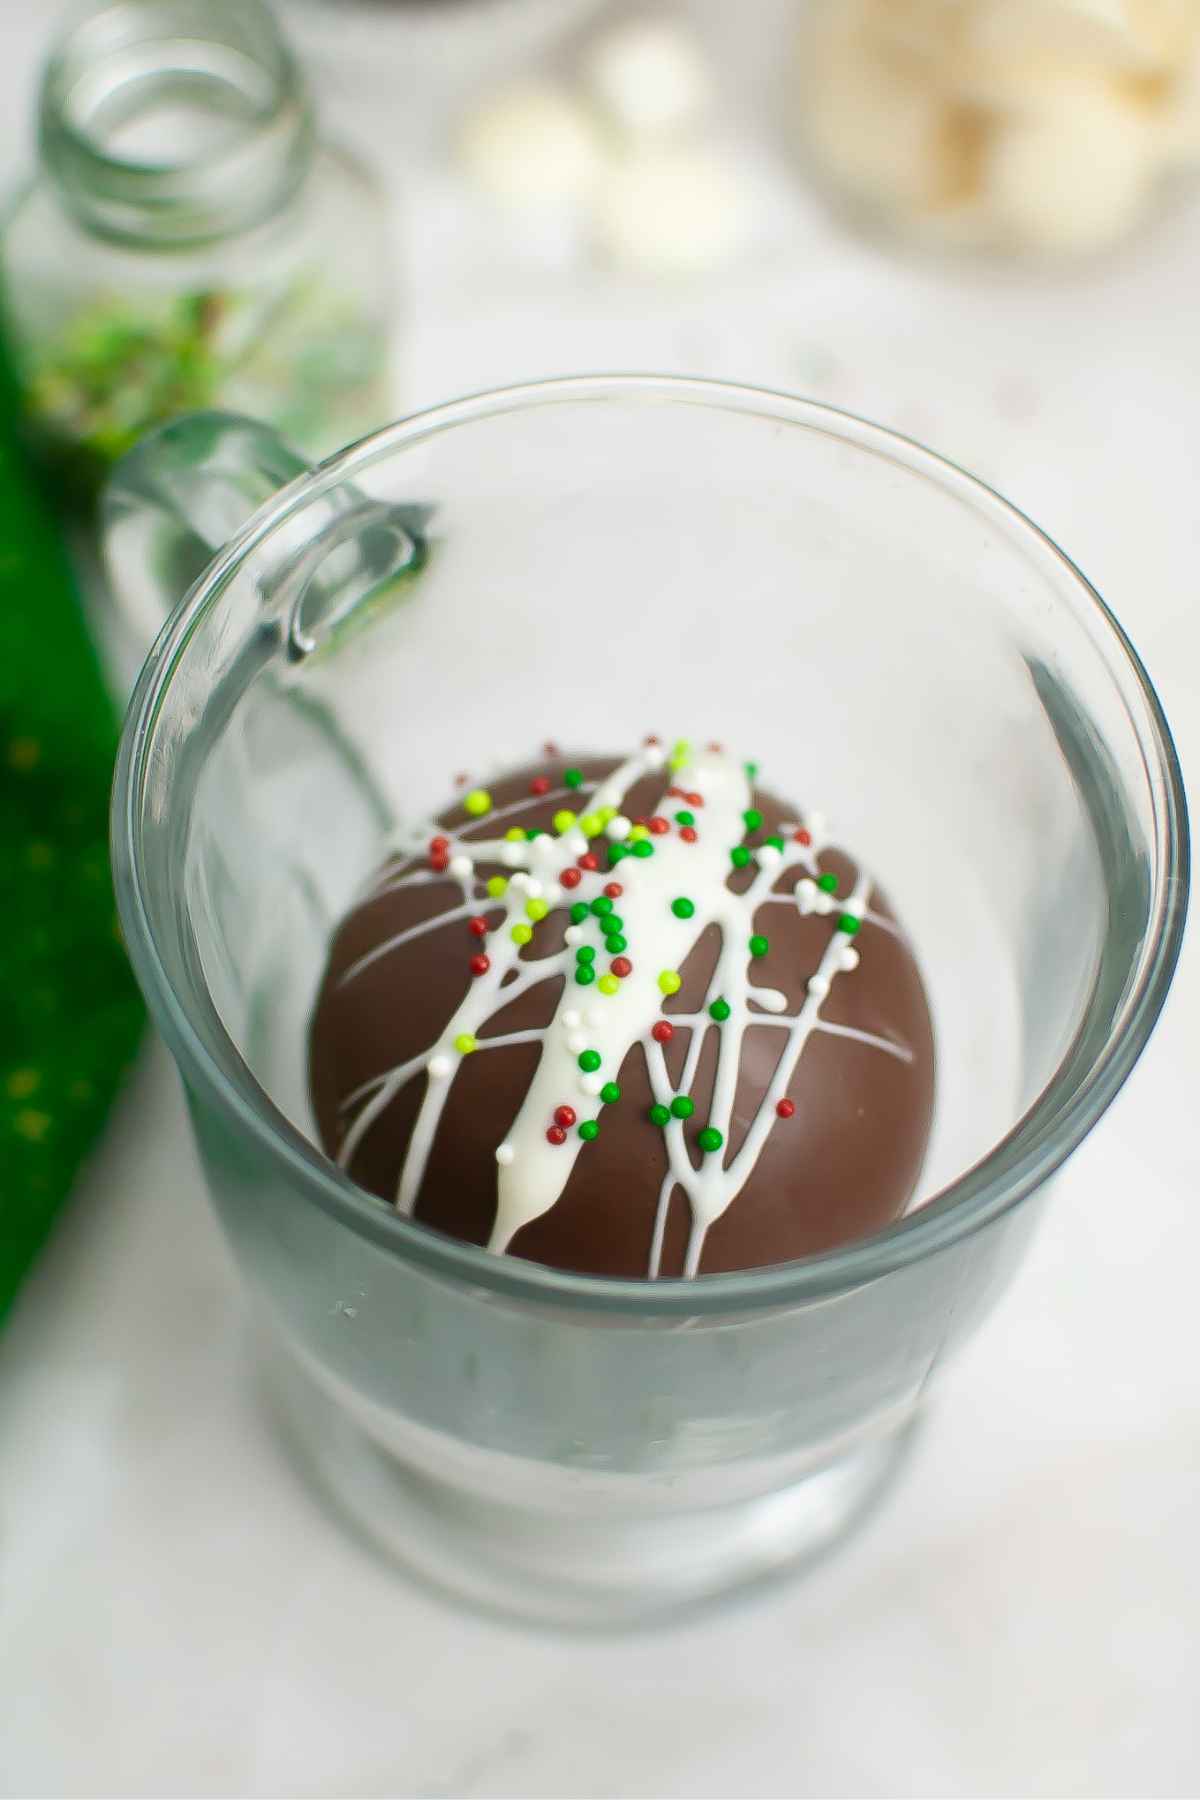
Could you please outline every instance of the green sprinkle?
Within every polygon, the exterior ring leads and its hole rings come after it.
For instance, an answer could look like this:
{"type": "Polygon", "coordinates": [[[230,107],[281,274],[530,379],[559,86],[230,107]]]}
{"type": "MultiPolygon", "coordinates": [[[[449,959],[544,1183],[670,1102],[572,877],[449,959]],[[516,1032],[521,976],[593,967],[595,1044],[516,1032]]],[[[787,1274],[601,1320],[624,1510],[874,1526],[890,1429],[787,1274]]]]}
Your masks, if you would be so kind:
{"type": "Polygon", "coordinates": [[[631,853],[642,860],[654,855],[654,847],[650,839],[642,839],[633,844],[631,853]]]}
{"type": "Polygon", "coordinates": [[[765,956],[769,949],[769,940],[761,934],[754,934],[749,940],[749,949],[752,956],[757,957],[765,956]]]}
{"type": "Polygon", "coordinates": [[[691,918],[695,912],[694,902],[688,897],[678,897],[672,902],[671,909],[674,915],[681,920],[691,918]]]}
{"type": "Polygon", "coordinates": [[[742,868],[748,865],[751,859],[751,853],[745,846],[737,845],[731,851],[731,861],[735,867],[742,868]]]}
{"type": "Polygon", "coordinates": [[[627,939],[619,933],[613,933],[605,937],[605,949],[611,955],[619,954],[627,949],[627,939]]]}
{"type": "Polygon", "coordinates": [[[759,772],[759,764],[755,761],[748,761],[744,763],[744,771],[748,777],[752,780],[756,778],[759,772]]]}
{"type": "Polygon", "coordinates": [[[593,1073],[600,1068],[602,1059],[599,1053],[591,1048],[582,1052],[578,1058],[578,1066],[584,1073],[593,1073]]]}
{"type": "Polygon", "coordinates": [[[679,825],[687,827],[695,825],[695,817],[693,812],[687,809],[676,812],[675,816],[675,820],[679,825]]]}
{"type": "Polygon", "coordinates": [[[818,879],[817,886],[822,890],[828,893],[836,893],[838,885],[838,878],[835,873],[829,872],[821,875],[818,879]]]}
{"type": "Polygon", "coordinates": [[[684,1120],[692,1116],[695,1110],[694,1102],[687,1095],[677,1095],[671,1102],[670,1111],[677,1119],[684,1120]]]}
{"type": "Polygon", "coordinates": [[[595,948],[590,945],[582,945],[576,949],[576,959],[579,964],[594,962],[596,953],[595,948]]]}
{"type": "Polygon", "coordinates": [[[765,845],[770,846],[782,852],[785,850],[785,842],[783,837],[778,835],[773,835],[765,838],[765,845]]]}
{"type": "Polygon", "coordinates": [[[758,830],[763,823],[762,812],[755,808],[749,808],[743,814],[743,820],[747,830],[751,832],[758,830]]]}
{"type": "Polygon", "coordinates": [[[623,859],[632,853],[632,848],[623,842],[613,842],[609,848],[609,866],[614,867],[623,859]]]}
{"type": "Polygon", "coordinates": [[[588,1142],[594,1141],[598,1137],[600,1129],[598,1122],[594,1119],[581,1122],[578,1128],[578,1134],[581,1139],[588,1142]]]}
{"type": "Polygon", "coordinates": [[[508,889],[508,879],[498,875],[489,878],[486,885],[488,895],[494,899],[500,899],[508,889]]]}
{"type": "Polygon", "coordinates": [[[541,835],[546,835],[542,828],[532,827],[534,828],[526,828],[525,835],[526,841],[532,842],[541,835]]]}
{"type": "Polygon", "coordinates": [[[709,1008],[710,1015],[716,1022],[723,1022],[730,1017],[731,1009],[728,1002],[721,997],[712,1002],[709,1008]]]}
{"type": "Polygon", "coordinates": [[[575,980],[578,985],[585,986],[592,984],[596,978],[595,971],[591,964],[583,963],[576,966],[575,980]]]}
{"type": "Polygon", "coordinates": [[[486,790],[476,789],[467,794],[463,803],[468,814],[477,817],[481,817],[490,811],[493,804],[491,796],[486,790]]]}
{"type": "Polygon", "coordinates": [[[590,904],[590,913],[600,919],[613,911],[613,900],[608,896],[603,894],[596,897],[590,904]]]}
{"type": "Polygon", "coordinates": [[[838,920],[837,929],[849,936],[856,934],[860,928],[862,922],[860,918],[850,913],[843,913],[838,920]]]}
{"type": "Polygon", "coordinates": [[[701,1150],[707,1153],[712,1153],[720,1150],[724,1142],[723,1134],[716,1127],[708,1126],[699,1131],[697,1142],[701,1150]]]}
{"type": "Polygon", "coordinates": [[[624,920],[615,913],[611,913],[603,918],[600,929],[606,934],[615,934],[623,932],[625,928],[624,920]]]}
{"type": "Polygon", "coordinates": [[[563,776],[563,785],[570,789],[577,789],[583,784],[583,773],[577,768],[572,767],[565,770],[563,776]]]}
{"type": "Polygon", "coordinates": [[[589,909],[586,902],[579,901],[572,904],[569,915],[572,922],[577,925],[582,923],[589,917],[589,909]]]}
{"type": "Polygon", "coordinates": [[[660,1103],[655,1103],[649,1110],[649,1116],[652,1123],[661,1128],[669,1124],[671,1117],[671,1113],[668,1107],[660,1103]]]}
{"type": "Polygon", "coordinates": [[[618,1084],[610,1081],[601,1088],[600,1098],[606,1104],[615,1104],[621,1099],[621,1090],[618,1084]]]}
{"type": "Polygon", "coordinates": [[[598,984],[599,991],[609,997],[614,995],[620,990],[620,981],[618,977],[610,973],[600,977],[598,984]]]}

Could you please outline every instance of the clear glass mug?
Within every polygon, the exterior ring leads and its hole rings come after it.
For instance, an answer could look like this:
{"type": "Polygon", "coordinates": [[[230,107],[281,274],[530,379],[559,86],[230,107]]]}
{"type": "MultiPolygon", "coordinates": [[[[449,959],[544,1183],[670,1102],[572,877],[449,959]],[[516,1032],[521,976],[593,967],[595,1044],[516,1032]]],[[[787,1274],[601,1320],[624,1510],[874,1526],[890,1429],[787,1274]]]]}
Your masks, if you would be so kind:
{"type": "Polygon", "coordinates": [[[130,632],[179,598],[140,676],[122,744],[114,803],[115,878],[128,945],[155,1018],[181,1069],[213,1198],[261,1318],[281,1401],[308,1464],[346,1513],[410,1567],[478,1603],[554,1623],[617,1623],[655,1616],[797,1564],[831,1545],[887,1483],[936,1368],[987,1311],[1017,1265],[1051,1176],[1102,1114],[1141,1051],[1169,986],[1184,924],[1188,861],[1185,801],[1169,731],[1138,658],[1087,581],[1039,530],[989,489],[917,445],[847,415],[771,393],[683,380],[596,377],[466,399],[396,425],[309,472],[261,426],[208,414],[170,426],[127,458],[108,497],[108,554],[130,632]],[[910,931],[932,995],[940,1071],[933,1143],[913,1210],[879,1235],[796,1265],[696,1280],[622,1281],[570,1276],[442,1238],[361,1191],[313,1146],[305,1077],[305,1027],[331,927],[378,862],[389,829],[442,803],[454,772],[522,760],[548,735],[580,748],[619,749],[652,728],[741,743],[779,790],[823,806],[881,873],[910,931]]]}

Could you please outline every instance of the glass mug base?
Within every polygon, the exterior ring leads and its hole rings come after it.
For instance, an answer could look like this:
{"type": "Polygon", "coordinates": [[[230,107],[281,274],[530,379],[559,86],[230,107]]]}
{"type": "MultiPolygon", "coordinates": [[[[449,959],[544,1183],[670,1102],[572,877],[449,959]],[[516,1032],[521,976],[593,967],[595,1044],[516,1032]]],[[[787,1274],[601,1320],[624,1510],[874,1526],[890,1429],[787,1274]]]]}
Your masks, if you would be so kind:
{"type": "MultiPolygon", "coordinates": [[[[678,1511],[639,1507],[636,1517],[620,1511],[597,1516],[484,1497],[423,1470],[377,1439],[339,1395],[334,1395],[274,1333],[261,1332],[255,1348],[266,1397],[291,1457],[335,1514],[393,1566],[451,1598],[508,1619],[545,1627],[599,1631],[658,1623],[800,1572],[836,1548],[869,1516],[902,1467],[921,1419],[915,1407],[842,1455],[776,1489],[734,1502],[678,1511]]],[[[531,1463],[528,1480],[535,1489],[544,1472],[531,1463]]]]}

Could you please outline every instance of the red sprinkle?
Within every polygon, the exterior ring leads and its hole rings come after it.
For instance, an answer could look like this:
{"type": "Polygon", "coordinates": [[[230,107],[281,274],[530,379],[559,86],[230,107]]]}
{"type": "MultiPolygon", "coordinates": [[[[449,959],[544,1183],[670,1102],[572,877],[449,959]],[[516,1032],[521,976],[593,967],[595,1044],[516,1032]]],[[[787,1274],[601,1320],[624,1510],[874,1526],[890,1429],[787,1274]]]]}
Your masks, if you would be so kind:
{"type": "Polygon", "coordinates": [[[555,1124],[564,1129],[568,1129],[576,1123],[577,1117],[576,1111],[570,1105],[564,1104],[557,1107],[553,1115],[555,1124]]]}
{"type": "Polygon", "coordinates": [[[549,1128],[546,1133],[547,1139],[552,1145],[559,1146],[566,1142],[566,1132],[562,1127],[555,1125],[549,1128]]]}
{"type": "Polygon", "coordinates": [[[669,821],[661,815],[654,815],[648,821],[648,828],[653,835],[662,835],[668,832],[670,828],[669,821]]]}
{"type": "Polygon", "coordinates": [[[701,807],[705,804],[703,796],[697,792],[688,792],[685,796],[689,804],[694,807],[701,807]]]}
{"type": "Polygon", "coordinates": [[[489,970],[491,965],[489,957],[485,954],[479,953],[472,957],[469,964],[472,974],[476,976],[484,976],[489,970]]]}
{"type": "Polygon", "coordinates": [[[530,793],[535,796],[543,796],[550,791],[551,784],[549,778],[543,775],[539,775],[530,782],[530,793]]]}
{"type": "Polygon", "coordinates": [[[449,857],[447,853],[443,852],[431,852],[428,860],[431,870],[438,873],[445,872],[449,864],[449,857]]]}
{"type": "Polygon", "coordinates": [[[578,867],[589,872],[596,872],[599,867],[598,857],[590,851],[578,857],[578,867]]]}
{"type": "Polygon", "coordinates": [[[449,839],[445,836],[439,835],[430,839],[429,849],[432,854],[442,854],[448,852],[450,847],[449,839]]]}
{"type": "Polygon", "coordinates": [[[488,928],[485,918],[481,916],[473,916],[468,922],[468,929],[473,936],[480,938],[486,936],[488,928]]]}
{"type": "Polygon", "coordinates": [[[694,827],[689,826],[680,828],[680,836],[683,841],[690,843],[696,842],[698,838],[698,833],[694,827]]]}
{"type": "Polygon", "coordinates": [[[661,1044],[669,1043],[674,1038],[674,1027],[670,1022],[664,1019],[657,1022],[652,1028],[651,1035],[655,1041],[661,1044]]]}
{"type": "Polygon", "coordinates": [[[622,979],[632,973],[633,966],[629,958],[622,955],[615,958],[611,965],[611,973],[622,979]]]}
{"type": "Polygon", "coordinates": [[[578,886],[582,878],[580,870],[574,867],[568,867],[561,872],[559,879],[562,886],[568,889],[572,889],[578,886]]]}
{"type": "Polygon", "coordinates": [[[812,842],[811,834],[805,828],[800,828],[795,831],[793,838],[795,842],[803,846],[810,846],[812,842]]]}
{"type": "Polygon", "coordinates": [[[619,882],[613,881],[606,884],[603,891],[606,896],[613,899],[619,898],[624,892],[623,886],[619,882]]]}
{"type": "Polygon", "coordinates": [[[685,795],[684,790],[676,786],[670,786],[667,791],[667,797],[672,798],[685,799],[685,795]]]}
{"type": "Polygon", "coordinates": [[[777,1103],[776,1110],[778,1116],[783,1119],[788,1119],[794,1116],[795,1110],[795,1105],[790,1099],[784,1098],[777,1103]]]}

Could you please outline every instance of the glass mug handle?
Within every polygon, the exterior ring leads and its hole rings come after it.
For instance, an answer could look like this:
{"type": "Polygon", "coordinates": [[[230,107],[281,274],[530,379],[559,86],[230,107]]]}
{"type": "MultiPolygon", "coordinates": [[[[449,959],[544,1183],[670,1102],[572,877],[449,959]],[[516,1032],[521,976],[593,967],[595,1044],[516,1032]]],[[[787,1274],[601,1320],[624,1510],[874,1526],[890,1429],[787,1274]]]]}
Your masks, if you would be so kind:
{"type": "MultiPolygon", "coordinates": [[[[114,679],[126,694],[163,623],[227,542],[282,488],[314,472],[271,428],[235,414],[206,412],[187,415],[152,432],[116,465],[102,501],[102,551],[111,605],[101,629],[114,679]]],[[[365,599],[395,577],[415,573],[424,561],[427,508],[375,502],[347,483],[338,485],[316,499],[254,559],[254,575],[265,612],[279,622],[289,660],[306,657],[365,599]]]]}

